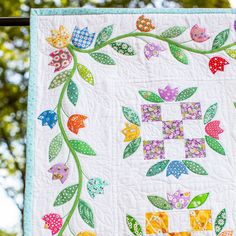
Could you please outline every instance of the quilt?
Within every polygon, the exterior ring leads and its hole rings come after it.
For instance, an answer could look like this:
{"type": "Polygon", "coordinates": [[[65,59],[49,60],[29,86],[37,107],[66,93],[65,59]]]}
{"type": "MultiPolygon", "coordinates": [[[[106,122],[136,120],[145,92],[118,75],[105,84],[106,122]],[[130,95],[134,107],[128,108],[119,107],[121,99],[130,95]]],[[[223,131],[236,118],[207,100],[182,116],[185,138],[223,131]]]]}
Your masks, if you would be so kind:
{"type": "Polygon", "coordinates": [[[33,9],[31,15],[31,61],[28,108],[27,159],[27,175],[25,203],[25,236],[166,236],[234,236],[236,231],[236,63],[236,10],[161,9],[33,9]]]}

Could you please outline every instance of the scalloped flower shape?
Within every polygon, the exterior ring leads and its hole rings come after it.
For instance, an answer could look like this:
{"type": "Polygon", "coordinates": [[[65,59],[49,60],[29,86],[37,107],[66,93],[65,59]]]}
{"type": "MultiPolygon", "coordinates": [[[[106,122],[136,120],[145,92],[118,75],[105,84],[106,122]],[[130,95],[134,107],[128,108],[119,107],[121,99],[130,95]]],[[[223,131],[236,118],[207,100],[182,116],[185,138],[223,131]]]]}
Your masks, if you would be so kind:
{"type": "Polygon", "coordinates": [[[124,142],[128,142],[133,140],[139,137],[140,135],[140,129],[137,125],[130,123],[126,122],[125,124],[125,128],[121,131],[124,135],[125,137],[124,142]]]}
{"type": "Polygon", "coordinates": [[[162,99],[168,102],[176,101],[175,100],[178,94],[178,88],[173,88],[173,89],[169,86],[171,85],[167,85],[164,89],[158,89],[159,94],[162,99]]]}
{"type": "Polygon", "coordinates": [[[167,177],[171,175],[172,175],[176,178],[178,179],[182,174],[188,174],[188,171],[185,165],[180,161],[173,161],[168,165],[167,169],[167,173],[166,175],[167,177]]]}
{"type": "Polygon", "coordinates": [[[54,213],[52,213],[45,215],[42,219],[45,223],[44,228],[47,229],[51,230],[52,235],[54,235],[58,233],[62,226],[63,222],[63,221],[62,217],[58,214],[54,213]]]}
{"type": "Polygon", "coordinates": [[[218,141],[219,139],[219,134],[223,133],[224,131],[220,126],[220,122],[219,120],[215,120],[213,121],[212,121],[206,125],[205,130],[207,134],[213,138],[217,139],[218,141]]]}
{"type": "Polygon", "coordinates": [[[206,33],[206,29],[205,28],[201,28],[198,24],[196,24],[191,28],[190,35],[193,41],[198,42],[200,43],[205,41],[209,39],[210,37],[210,35],[206,33]]]}
{"type": "Polygon", "coordinates": [[[97,194],[104,194],[104,187],[108,185],[108,183],[100,178],[92,178],[91,180],[90,178],[87,184],[87,188],[88,192],[91,197],[92,198],[94,199],[97,194]]]}
{"type": "Polygon", "coordinates": [[[58,119],[57,113],[52,110],[46,110],[44,111],[39,115],[38,120],[41,120],[42,122],[42,126],[48,126],[52,129],[56,124],[58,119]]]}
{"type": "Polygon", "coordinates": [[[149,60],[152,57],[159,57],[160,53],[166,50],[166,48],[159,44],[155,43],[149,43],[145,45],[144,49],[144,53],[145,57],[149,60]]]}
{"type": "Polygon", "coordinates": [[[136,26],[139,31],[144,32],[149,32],[153,30],[154,28],[155,30],[155,26],[152,23],[151,19],[147,18],[143,15],[139,17],[136,22],[136,26]]]}
{"type": "Polygon", "coordinates": [[[67,123],[68,129],[72,132],[76,134],[78,134],[79,130],[80,129],[85,127],[84,121],[87,119],[87,116],[79,114],[74,114],[70,116],[67,123]]]}
{"type": "Polygon", "coordinates": [[[168,201],[171,205],[172,207],[177,209],[181,209],[185,208],[189,204],[190,198],[190,192],[183,192],[179,190],[177,191],[173,194],[167,193],[167,197],[168,201]]]}
{"type": "Polygon", "coordinates": [[[224,66],[229,64],[229,62],[223,58],[221,57],[215,56],[217,57],[212,57],[209,62],[209,67],[212,73],[214,74],[218,71],[224,71],[224,66]]]}
{"type": "Polygon", "coordinates": [[[76,26],[73,32],[72,37],[72,44],[76,47],[80,49],[85,49],[91,46],[92,43],[94,39],[95,35],[95,33],[89,33],[88,28],[88,27],[81,29],[77,26],[76,26]]]}
{"type": "Polygon", "coordinates": [[[47,171],[52,174],[52,180],[60,180],[60,181],[62,184],[67,180],[69,172],[69,169],[66,164],[62,163],[58,163],[54,165],[47,171]]]}

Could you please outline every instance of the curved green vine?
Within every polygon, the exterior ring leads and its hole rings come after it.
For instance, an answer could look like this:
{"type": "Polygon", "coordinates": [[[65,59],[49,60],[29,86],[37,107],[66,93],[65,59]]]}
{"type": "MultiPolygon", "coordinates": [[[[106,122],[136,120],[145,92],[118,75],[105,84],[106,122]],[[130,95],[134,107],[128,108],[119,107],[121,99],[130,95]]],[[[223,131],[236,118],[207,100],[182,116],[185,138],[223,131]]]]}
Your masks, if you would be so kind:
{"type": "Polygon", "coordinates": [[[161,36],[150,33],[135,32],[131,32],[131,33],[121,35],[113,38],[101,44],[100,46],[85,50],[81,49],[78,48],[72,45],[71,46],[73,49],[81,53],[91,53],[97,51],[102,48],[118,40],[131,37],[140,37],[144,36],[154,38],[176,46],[183,49],[194,53],[203,54],[210,54],[217,53],[217,52],[225,50],[234,46],[236,46],[236,42],[232,43],[216,49],[208,50],[201,50],[192,48],[182,44],[174,41],[168,38],[165,38],[161,36]]]}
{"type": "Polygon", "coordinates": [[[75,161],[78,172],[78,188],[75,200],[71,209],[68,214],[64,223],[58,235],[58,236],[62,236],[62,235],[70,221],[73,214],[79,203],[81,193],[82,189],[83,179],[83,173],[79,159],[76,153],[71,145],[69,141],[69,139],[64,129],[61,116],[63,98],[68,85],[74,74],[76,70],[77,63],[77,59],[75,54],[70,44],[68,47],[67,47],[71,54],[73,58],[74,62],[73,67],[71,73],[69,77],[63,86],[59,99],[57,107],[58,121],[59,127],[64,140],[66,143],[75,161]]]}

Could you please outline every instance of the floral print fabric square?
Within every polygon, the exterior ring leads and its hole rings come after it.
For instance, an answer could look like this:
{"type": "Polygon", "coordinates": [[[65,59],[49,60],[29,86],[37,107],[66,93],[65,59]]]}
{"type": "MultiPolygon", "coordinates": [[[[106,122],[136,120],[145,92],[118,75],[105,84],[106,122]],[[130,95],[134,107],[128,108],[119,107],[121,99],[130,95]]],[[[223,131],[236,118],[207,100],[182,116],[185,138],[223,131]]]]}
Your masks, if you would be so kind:
{"type": "Polygon", "coordinates": [[[202,119],[201,104],[198,102],[183,102],[185,103],[181,103],[181,110],[182,116],[184,120],[197,120],[202,119]]]}
{"type": "Polygon", "coordinates": [[[162,120],[161,113],[161,107],[157,105],[149,104],[147,105],[143,105],[141,106],[142,118],[142,122],[147,122],[160,121],[162,120]]]}
{"type": "Polygon", "coordinates": [[[144,155],[146,160],[157,159],[163,159],[165,158],[164,154],[164,143],[163,139],[162,141],[155,140],[151,140],[149,141],[143,141],[143,149],[144,155]]]}
{"type": "Polygon", "coordinates": [[[205,140],[202,138],[196,138],[192,139],[186,139],[185,142],[185,157],[188,158],[202,158],[206,157],[206,151],[205,140]]]}
{"type": "Polygon", "coordinates": [[[167,213],[163,212],[157,212],[151,213],[153,212],[149,212],[147,213],[146,214],[146,233],[147,235],[152,234],[167,233],[168,231],[168,217],[167,213]]]}
{"type": "Polygon", "coordinates": [[[190,211],[190,224],[193,231],[206,231],[211,230],[213,229],[212,224],[212,219],[211,210],[194,210],[190,211]]]}
{"type": "Polygon", "coordinates": [[[184,135],[183,128],[183,122],[181,121],[175,120],[173,121],[163,121],[163,131],[164,139],[183,139],[184,135]]]}

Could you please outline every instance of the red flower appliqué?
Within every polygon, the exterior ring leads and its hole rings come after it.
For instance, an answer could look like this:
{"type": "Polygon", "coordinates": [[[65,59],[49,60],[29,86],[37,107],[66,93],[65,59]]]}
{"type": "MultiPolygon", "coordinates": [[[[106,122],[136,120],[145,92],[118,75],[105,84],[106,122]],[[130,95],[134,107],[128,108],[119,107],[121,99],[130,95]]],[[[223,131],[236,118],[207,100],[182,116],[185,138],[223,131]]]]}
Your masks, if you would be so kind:
{"type": "Polygon", "coordinates": [[[211,58],[209,62],[209,67],[212,73],[214,74],[218,71],[224,71],[224,66],[229,64],[230,63],[223,58],[219,57],[216,56],[216,57],[211,58]]]}
{"type": "Polygon", "coordinates": [[[224,132],[224,130],[220,128],[220,121],[216,120],[214,121],[213,121],[207,124],[205,128],[206,133],[213,138],[217,139],[218,141],[219,137],[219,133],[220,134],[224,132]]]}

